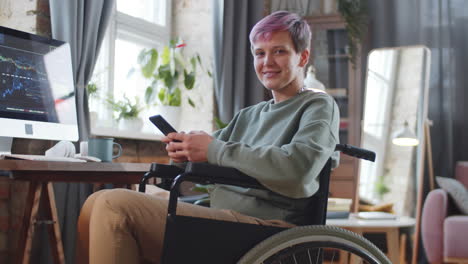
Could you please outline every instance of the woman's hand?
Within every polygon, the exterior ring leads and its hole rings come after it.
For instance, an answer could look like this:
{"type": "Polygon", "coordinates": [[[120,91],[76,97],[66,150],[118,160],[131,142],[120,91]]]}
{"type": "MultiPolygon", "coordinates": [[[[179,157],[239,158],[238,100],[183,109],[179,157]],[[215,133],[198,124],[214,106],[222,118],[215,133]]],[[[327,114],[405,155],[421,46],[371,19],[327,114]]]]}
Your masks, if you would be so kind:
{"type": "Polygon", "coordinates": [[[213,139],[210,135],[202,131],[192,131],[187,134],[182,132],[180,133],[170,133],[161,140],[167,144],[166,149],[170,158],[175,162],[178,163],[189,161],[196,162],[202,162],[207,161],[208,150],[208,146],[213,139]],[[178,140],[182,142],[174,142],[174,140],[178,140]]]}

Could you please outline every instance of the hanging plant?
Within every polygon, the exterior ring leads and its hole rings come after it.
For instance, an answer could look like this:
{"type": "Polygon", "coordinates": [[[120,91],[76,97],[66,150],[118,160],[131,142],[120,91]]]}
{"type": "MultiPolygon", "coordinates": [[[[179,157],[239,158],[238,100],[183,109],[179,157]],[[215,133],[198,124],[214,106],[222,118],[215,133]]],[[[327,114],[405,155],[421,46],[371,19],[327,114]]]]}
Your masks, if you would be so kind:
{"type": "Polygon", "coordinates": [[[337,0],[338,6],[338,11],[346,22],[346,29],[348,34],[349,40],[349,51],[350,59],[355,67],[358,48],[362,41],[365,35],[368,24],[368,19],[367,0],[337,0]]]}

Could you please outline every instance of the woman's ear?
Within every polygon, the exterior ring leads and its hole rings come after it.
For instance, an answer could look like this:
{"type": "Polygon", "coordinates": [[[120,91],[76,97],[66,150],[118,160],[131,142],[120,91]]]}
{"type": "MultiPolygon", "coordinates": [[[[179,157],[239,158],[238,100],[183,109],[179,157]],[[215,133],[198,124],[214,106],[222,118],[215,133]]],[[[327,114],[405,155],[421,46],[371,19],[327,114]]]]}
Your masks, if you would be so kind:
{"type": "Polygon", "coordinates": [[[305,67],[307,64],[309,60],[310,55],[310,51],[309,49],[305,49],[305,50],[301,52],[300,56],[300,60],[299,65],[301,67],[305,67]]]}

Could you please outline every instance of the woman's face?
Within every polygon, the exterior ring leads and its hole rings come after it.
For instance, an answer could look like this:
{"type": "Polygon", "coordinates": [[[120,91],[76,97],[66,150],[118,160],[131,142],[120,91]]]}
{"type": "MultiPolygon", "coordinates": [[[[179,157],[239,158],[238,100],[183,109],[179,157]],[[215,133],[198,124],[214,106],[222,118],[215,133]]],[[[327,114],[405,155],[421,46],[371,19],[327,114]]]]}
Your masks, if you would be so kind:
{"type": "Polygon", "coordinates": [[[302,86],[303,68],[307,62],[309,54],[308,49],[299,54],[295,51],[293,42],[288,32],[284,31],[272,33],[270,40],[257,40],[253,45],[254,66],[258,78],[267,89],[274,91],[279,91],[283,89],[297,89],[302,86]]]}

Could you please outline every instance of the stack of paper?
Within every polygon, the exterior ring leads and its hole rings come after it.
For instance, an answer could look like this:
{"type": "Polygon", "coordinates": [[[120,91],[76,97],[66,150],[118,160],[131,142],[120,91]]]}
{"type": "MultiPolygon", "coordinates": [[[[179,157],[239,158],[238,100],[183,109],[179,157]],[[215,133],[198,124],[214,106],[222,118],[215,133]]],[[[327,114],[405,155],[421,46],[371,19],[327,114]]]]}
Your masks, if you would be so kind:
{"type": "Polygon", "coordinates": [[[330,219],[344,218],[348,218],[350,212],[352,201],[352,199],[338,198],[328,198],[327,213],[327,218],[330,219]]]}

